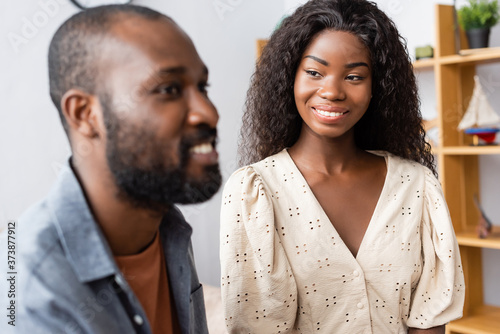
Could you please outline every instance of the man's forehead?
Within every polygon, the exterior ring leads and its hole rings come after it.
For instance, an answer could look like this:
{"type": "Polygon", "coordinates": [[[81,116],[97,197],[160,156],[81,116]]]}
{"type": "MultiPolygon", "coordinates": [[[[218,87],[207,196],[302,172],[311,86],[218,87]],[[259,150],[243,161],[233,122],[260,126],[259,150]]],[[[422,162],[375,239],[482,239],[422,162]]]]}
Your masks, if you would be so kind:
{"type": "MultiPolygon", "coordinates": [[[[197,56],[196,50],[192,42],[186,33],[172,21],[166,17],[161,19],[151,20],[139,17],[128,16],[120,20],[114,24],[110,32],[112,38],[125,49],[129,48],[140,49],[151,55],[157,54],[162,57],[174,57],[179,54],[185,56],[190,53],[197,56]]],[[[121,52],[118,48],[115,52],[121,52]]]]}
{"type": "Polygon", "coordinates": [[[150,86],[159,81],[167,75],[177,75],[186,76],[198,81],[202,77],[206,77],[208,72],[206,67],[200,58],[191,40],[172,20],[150,20],[139,18],[124,18],[114,25],[108,40],[103,46],[106,53],[101,59],[100,68],[106,86],[122,87],[124,91],[140,87],[150,86]]]}
{"type": "Polygon", "coordinates": [[[162,17],[155,19],[144,18],[136,15],[123,13],[119,14],[110,28],[110,34],[115,37],[125,41],[134,42],[153,43],[153,41],[162,41],[162,44],[181,39],[189,40],[189,38],[185,32],[173,21],[166,17],[162,17]]]}
{"type": "Polygon", "coordinates": [[[145,61],[158,70],[164,67],[179,66],[184,65],[189,67],[198,65],[204,67],[192,42],[185,32],[172,21],[166,17],[152,20],[129,15],[119,19],[112,27],[109,32],[108,39],[104,46],[106,50],[108,61],[104,60],[104,66],[113,65],[112,62],[125,64],[138,63],[145,61]]]}

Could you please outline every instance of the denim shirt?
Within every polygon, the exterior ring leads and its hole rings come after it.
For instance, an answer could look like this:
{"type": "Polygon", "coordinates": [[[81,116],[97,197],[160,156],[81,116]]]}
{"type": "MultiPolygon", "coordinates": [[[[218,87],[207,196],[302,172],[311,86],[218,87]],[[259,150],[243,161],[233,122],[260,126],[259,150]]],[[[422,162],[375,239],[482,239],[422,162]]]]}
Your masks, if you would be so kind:
{"type": "MultiPolygon", "coordinates": [[[[104,333],[109,334],[152,333],[149,322],[141,305],[116,265],[110,248],[90,210],[81,186],[71,168],[66,166],[61,172],[55,185],[45,199],[28,210],[19,220],[20,255],[19,260],[19,306],[16,333],[104,333]]],[[[164,217],[160,226],[160,238],[164,251],[171,292],[182,333],[197,334],[208,333],[205,312],[202,287],[197,277],[190,238],[193,231],[177,208],[173,207],[164,217]]]]}

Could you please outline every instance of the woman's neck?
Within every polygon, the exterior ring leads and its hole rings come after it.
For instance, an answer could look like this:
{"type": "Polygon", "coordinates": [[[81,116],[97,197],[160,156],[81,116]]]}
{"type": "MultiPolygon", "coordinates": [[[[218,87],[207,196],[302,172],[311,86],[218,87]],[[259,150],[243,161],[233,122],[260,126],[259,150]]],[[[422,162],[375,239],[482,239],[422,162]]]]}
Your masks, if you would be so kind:
{"type": "Polygon", "coordinates": [[[336,138],[329,138],[310,133],[306,127],[303,127],[300,137],[297,141],[288,151],[293,160],[300,168],[330,175],[340,173],[359,163],[360,159],[366,157],[367,153],[356,146],[353,133],[349,133],[344,136],[336,138]]]}

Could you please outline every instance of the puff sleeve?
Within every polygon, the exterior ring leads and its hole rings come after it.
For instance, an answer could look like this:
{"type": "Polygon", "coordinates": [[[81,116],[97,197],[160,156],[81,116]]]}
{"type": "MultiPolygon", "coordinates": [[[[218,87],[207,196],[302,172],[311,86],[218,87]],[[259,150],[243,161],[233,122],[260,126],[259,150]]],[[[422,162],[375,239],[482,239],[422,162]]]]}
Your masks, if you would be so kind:
{"type": "Polygon", "coordinates": [[[290,265],[274,225],[274,213],[272,200],[260,175],[251,167],[245,167],[236,171],[225,185],[221,207],[221,247],[220,251],[222,279],[221,286],[226,325],[229,333],[284,333],[291,332],[294,324],[297,310],[297,289],[290,265]]]}
{"type": "Polygon", "coordinates": [[[445,324],[462,316],[465,293],[465,286],[459,250],[448,209],[439,182],[428,169],[425,176],[425,195],[421,227],[421,234],[423,265],[420,279],[412,296],[410,312],[407,323],[408,327],[421,328],[428,328],[445,324]]]}

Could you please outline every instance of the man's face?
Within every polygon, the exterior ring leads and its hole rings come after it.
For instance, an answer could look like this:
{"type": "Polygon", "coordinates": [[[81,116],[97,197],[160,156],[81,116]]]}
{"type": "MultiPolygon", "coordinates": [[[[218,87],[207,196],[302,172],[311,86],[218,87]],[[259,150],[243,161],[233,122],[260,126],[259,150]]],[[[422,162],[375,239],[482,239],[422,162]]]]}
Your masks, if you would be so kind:
{"type": "Polygon", "coordinates": [[[194,203],[203,201],[213,196],[220,187],[221,179],[218,164],[218,155],[215,149],[216,136],[217,112],[207,95],[208,71],[198,55],[192,43],[178,27],[165,20],[149,21],[139,18],[129,17],[114,26],[113,33],[116,38],[109,45],[113,59],[103,62],[104,79],[106,87],[100,97],[106,130],[106,156],[109,168],[115,179],[120,197],[126,199],[136,206],[161,211],[165,210],[173,203],[194,203]]]}

